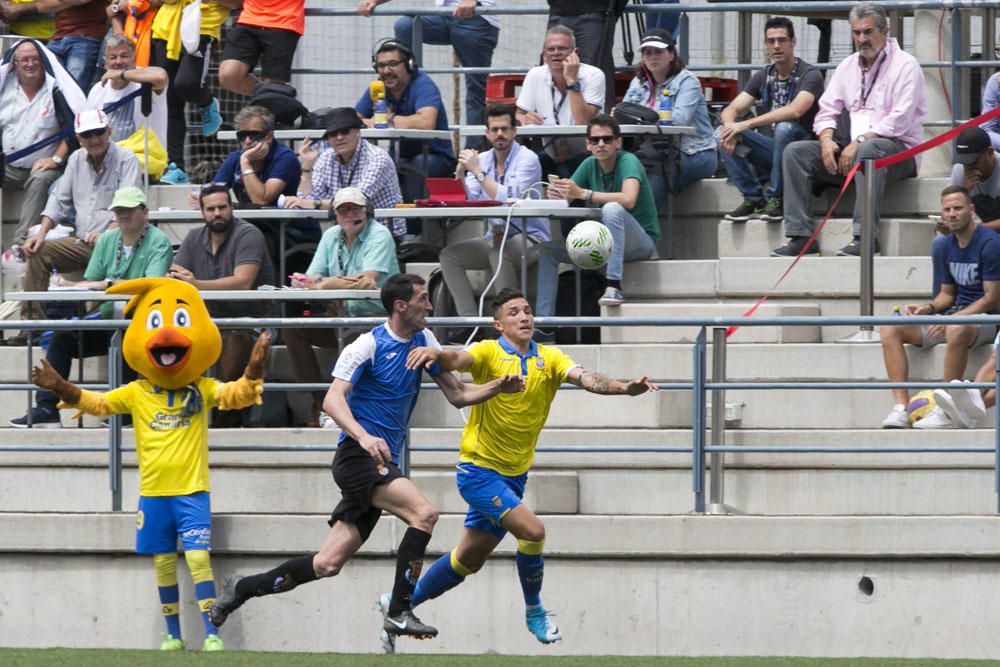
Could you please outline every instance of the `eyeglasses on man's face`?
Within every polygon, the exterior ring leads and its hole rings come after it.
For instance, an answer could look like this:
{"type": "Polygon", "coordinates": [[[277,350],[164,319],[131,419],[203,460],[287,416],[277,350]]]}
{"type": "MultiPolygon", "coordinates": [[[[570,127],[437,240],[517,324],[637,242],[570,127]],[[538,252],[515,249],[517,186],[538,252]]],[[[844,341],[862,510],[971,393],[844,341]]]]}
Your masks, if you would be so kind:
{"type": "Polygon", "coordinates": [[[264,139],[267,135],[267,131],[259,130],[240,130],[236,132],[237,141],[242,142],[248,139],[254,142],[258,142],[264,139]]]}
{"type": "Polygon", "coordinates": [[[612,144],[615,140],[614,135],[594,135],[587,137],[587,141],[590,145],[607,144],[612,144]]]}

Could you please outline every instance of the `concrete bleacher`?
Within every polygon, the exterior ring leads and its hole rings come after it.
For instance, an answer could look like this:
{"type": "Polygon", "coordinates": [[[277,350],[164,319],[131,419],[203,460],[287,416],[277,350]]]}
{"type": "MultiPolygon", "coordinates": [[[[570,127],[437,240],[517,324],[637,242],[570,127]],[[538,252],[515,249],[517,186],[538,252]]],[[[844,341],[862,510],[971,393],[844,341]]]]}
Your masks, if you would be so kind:
{"type": "MultiPolygon", "coordinates": [[[[557,611],[566,642],[542,649],[524,630],[510,540],[503,542],[496,559],[461,588],[421,609],[420,616],[443,629],[438,642],[400,642],[401,652],[608,653],[637,654],[994,657],[1000,649],[990,625],[999,591],[992,562],[999,539],[991,455],[966,452],[857,454],[850,447],[990,447],[992,429],[938,432],[884,431],[877,426],[891,405],[888,391],[730,390],[725,398],[739,416],[727,429],[726,444],[843,447],[844,453],[726,455],[726,502],[735,513],[728,517],[690,515],[693,503],[690,453],[613,451],[634,446],[691,446],[691,392],[671,390],[637,398],[599,397],[572,390],[559,394],[539,443],[543,447],[607,447],[612,451],[540,452],[528,486],[528,502],[546,518],[546,603],[557,611]],[[863,576],[875,583],[872,595],[858,584],[863,576]],[[976,643],[947,641],[958,635],[978,637],[976,643]]],[[[17,575],[33,568],[68,577],[75,568],[89,573],[78,589],[76,619],[58,615],[55,628],[77,646],[154,646],[160,631],[149,562],[131,553],[136,485],[134,454],[125,454],[124,514],[110,513],[106,452],[0,452],[0,589],[10,598],[50,599],[61,593],[51,581],[17,575]],[[97,608],[101,590],[118,589],[128,613],[97,608]]],[[[674,258],[626,264],[623,307],[603,310],[602,344],[565,348],[582,365],[623,378],[647,374],[662,382],[689,382],[692,375],[692,328],[613,328],[614,316],[731,316],[740,314],[771,286],[791,260],[766,257],[782,240],[780,224],[729,224],[720,217],[740,203],[733,187],[714,179],[691,187],[675,200],[674,258]]],[[[233,571],[259,571],[293,555],[315,550],[326,533],[326,514],[339,498],[329,473],[330,452],[213,451],[214,568],[219,581],[233,571]]],[[[375,652],[378,620],[370,604],[391,581],[394,551],[403,525],[387,519],[339,578],[246,605],[222,630],[229,649],[375,652]]],[[[850,328],[746,327],[728,340],[727,378],[736,381],[884,381],[880,346],[835,344],[850,328]]],[[[875,261],[876,313],[887,314],[893,305],[927,300],[931,266],[925,252],[943,179],[925,178],[890,187],[883,209],[883,255],[875,261]]],[[[759,311],[759,316],[858,314],[858,259],[806,257],[759,311]]],[[[413,456],[413,480],[443,512],[429,552],[443,554],[458,540],[463,506],[454,486],[454,452],[417,452],[413,456]]],[[[422,396],[413,420],[412,444],[457,448],[464,418],[436,391],[422,396]]],[[[332,445],[337,432],[288,428],[212,431],[212,445],[332,445]]],[[[3,444],[103,445],[104,428],[0,432],[3,444]]],[[[0,614],[0,633],[13,645],[53,645],[29,629],[30,618],[0,614]]],[[[851,194],[820,240],[824,254],[848,241],[851,194]]],[[[942,364],[942,348],[910,355],[912,380],[937,380],[942,364]]],[[[0,382],[22,381],[25,349],[0,348],[0,382]]],[[[182,572],[183,618],[190,645],[201,639],[189,582],[182,572]]],[[[24,392],[6,392],[0,404],[0,425],[25,411],[24,392]]],[[[157,192],[154,206],[185,207],[189,186],[157,192]]],[[[283,349],[276,349],[267,377],[290,381],[283,349]]],[[[104,378],[100,360],[87,361],[87,378],[104,378]]],[[[987,355],[981,348],[970,355],[969,376],[987,355]]],[[[429,275],[431,265],[408,268],[429,275]]]]}

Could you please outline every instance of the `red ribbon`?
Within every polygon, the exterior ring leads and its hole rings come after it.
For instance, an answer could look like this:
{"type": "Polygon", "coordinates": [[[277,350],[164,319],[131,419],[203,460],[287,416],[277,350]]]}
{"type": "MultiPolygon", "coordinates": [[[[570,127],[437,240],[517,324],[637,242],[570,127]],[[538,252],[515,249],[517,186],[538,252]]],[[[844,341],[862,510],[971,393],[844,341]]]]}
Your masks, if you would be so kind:
{"type": "MultiPolygon", "coordinates": [[[[957,126],[942,134],[901,152],[890,155],[875,161],[873,166],[877,169],[884,169],[950,141],[968,127],[979,126],[995,118],[1000,117],[1000,106],[988,112],[957,126]]],[[[756,303],[743,313],[741,317],[749,317],[761,306],[784,280],[811,246],[834,211],[861,164],[857,162],[845,177],[839,193],[822,220],[792,263],[782,274],[772,286],[756,303]]],[[[727,328],[727,338],[732,335],[741,327],[733,325],[727,328]]]]}

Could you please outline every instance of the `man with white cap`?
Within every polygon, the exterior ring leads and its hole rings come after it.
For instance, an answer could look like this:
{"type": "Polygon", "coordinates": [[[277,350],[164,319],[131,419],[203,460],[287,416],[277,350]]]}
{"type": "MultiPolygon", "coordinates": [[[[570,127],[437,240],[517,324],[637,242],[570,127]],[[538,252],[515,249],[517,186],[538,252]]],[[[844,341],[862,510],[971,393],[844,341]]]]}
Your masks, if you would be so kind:
{"type": "MultiPolygon", "coordinates": [[[[139,187],[129,186],[116,191],[109,207],[117,226],[101,236],[96,243],[82,281],[75,283],[76,287],[101,291],[121,281],[145,277],[161,277],[165,275],[173,258],[173,252],[169,238],[157,228],[149,225],[146,196],[139,187]]],[[[84,331],[59,331],[51,338],[45,358],[62,377],[69,377],[73,358],[106,355],[113,331],[88,330],[84,331]]],[[[18,428],[32,426],[43,428],[57,428],[62,425],[56,405],[59,399],[49,391],[39,391],[36,395],[36,405],[28,415],[10,420],[9,425],[18,428]]],[[[114,302],[104,301],[100,308],[101,318],[111,319],[115,317],[114,302]]],[[[125,382],[134,379],[135,373],[125,365],[125,382]]],[[[58,285],[72,284],[60,279],[58,285]]]]}
{"type": "MultiPolygon", "coordinates": [[[[113,221],[114,215],[108,208],[115,192],[122,188],[141,185],[141,167],[135,155],[111,142],[108,122],[103,112],[91,109],[76,114],[74,129],[81,148],[73,152],[67,160],[64,174],[49,197],[38,224],[29,229],[29,237],[22,247],[27,260],[24,282],[24,291],[43,291],[48,289],[49,279],[53,271],[60,274],[85,270],[97,239],[113,221]],[[45,235],[58,224],[74,220],[75,233],[69,237],[48,241],[45,235]]],[[[44,319],[44,305],[39,302],[24,302],[21,313],[23,319],[44,319]]],[[[7,345],[23,345],[27,341],[23,334],[7,341],[7,345]]]]}
{"type": "MultiPolygon", "coordinates": [[[[291,286],[312,289],[379,289],[390,275],[399,273],[393,237],[387,228],[371,219],[373,210],[368,200],[359,188],[349,187],[337,191],[332,203],[338,224],[330,228],[323,234],[312,260],[305,274],[295,273],[291,275],[291,286]]],[[[336,350],[337,338],[330,329],[320,328],[284,329],[283,336],[295,373],[296,382],[320,383],[324,381],[313,346],[336,350]]],[[[384,310],[378,300],[350,300],[345,303],[345,312],[338,314],[356,317],[369,317],[385,314],[384,310]]],[[[336,427],[332,419],[320,410],[327,391],[313,391],[313,407],[308,426],[336,427]]],[[[323,317],[338,316],[335,312],[328,311],[323,317]]]]}

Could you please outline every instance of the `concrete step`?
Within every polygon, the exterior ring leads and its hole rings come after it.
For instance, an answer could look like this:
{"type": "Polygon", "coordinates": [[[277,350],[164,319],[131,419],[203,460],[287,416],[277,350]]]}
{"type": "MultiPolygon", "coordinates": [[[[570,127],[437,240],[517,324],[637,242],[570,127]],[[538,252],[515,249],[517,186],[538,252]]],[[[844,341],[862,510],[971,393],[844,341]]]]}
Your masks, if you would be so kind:
{"type": "MultiPolygon", "coordinates": [[[[723,301],[708,303],[697,301],[662,303],[636,303],[629,301],[620,306],[601,308],[601,314],[613,323],[613,317],[685,318],[739,317],[752,306],[753,302],[723,301]]],[[[700,331],[700,327],[676,327],[637,326],[633,327],[601,327],[601,343],[652,343],[693,342],[700,331]]],[[[820,327],[789,326],[785,327],[746,327],[740,342],[812,343],[821,341],[820,327]]],[[[762,318],[804,316],[820,316],[820,307],[814,302],[787,300],[767,302],[756,311],[755,315],[762,318]]]]}
{"type": "MultiPolygon", "coordinates": [[[[718,257],[769,257],[770,251],[785,244],[787,240],[783,223],[759,221],[733,222],[723,219],[718,222],[718,257]]],[[[931,242],[934,235],[934,223],[928,218],[889,218],[883,217],[881,221],[881,253],[886,256],[914,256],[929,255],[931,242]]],[[[828,220],[818,239],[821,256],[831,257],[853,238],[851,217],[837,217],[828,220]]]]}

